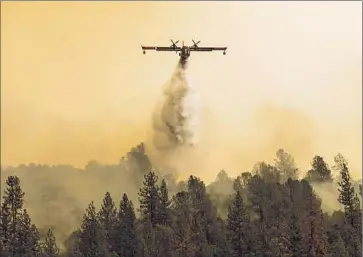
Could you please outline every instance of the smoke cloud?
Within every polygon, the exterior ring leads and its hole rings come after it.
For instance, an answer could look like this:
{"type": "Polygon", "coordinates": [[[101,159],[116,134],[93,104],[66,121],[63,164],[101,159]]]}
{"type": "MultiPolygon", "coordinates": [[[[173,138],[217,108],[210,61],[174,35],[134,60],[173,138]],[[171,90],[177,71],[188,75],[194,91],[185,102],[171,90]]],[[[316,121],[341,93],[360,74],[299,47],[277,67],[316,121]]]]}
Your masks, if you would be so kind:
{"type": "Polygon", "coordinates": [[[163,88],[163,99],[157,105],[152,116],[152,126],[151,141],[148,145],[149,150],[151,146],[150,154],[153,161],[160,169],[166,168],[171,169],[178,169],[178,160],[183,159],[185,155],[190,153],[197,144],[199,139],[200,111],[200,101],[198,93],[192,86],[187,76],[187,68],[188,64],[186,60],[180,59],[176,67],[174,72],[169,80],[163,88]]]}

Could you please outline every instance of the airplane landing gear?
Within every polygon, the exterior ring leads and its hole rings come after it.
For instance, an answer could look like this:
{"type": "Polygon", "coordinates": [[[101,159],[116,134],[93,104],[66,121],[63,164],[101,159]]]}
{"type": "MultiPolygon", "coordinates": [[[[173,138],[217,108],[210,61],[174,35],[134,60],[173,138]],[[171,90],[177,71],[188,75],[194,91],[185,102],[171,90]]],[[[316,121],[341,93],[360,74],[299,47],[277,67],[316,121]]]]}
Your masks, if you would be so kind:
{"type": "Polygon", "coordinates": [[[226,55],[226,52],[224,50],[223,55],[226,55]]]}
{"type": "Polygon", "coordinates": [[[143,55],[144,54],[147,52],[143,51],[143,55]]]}

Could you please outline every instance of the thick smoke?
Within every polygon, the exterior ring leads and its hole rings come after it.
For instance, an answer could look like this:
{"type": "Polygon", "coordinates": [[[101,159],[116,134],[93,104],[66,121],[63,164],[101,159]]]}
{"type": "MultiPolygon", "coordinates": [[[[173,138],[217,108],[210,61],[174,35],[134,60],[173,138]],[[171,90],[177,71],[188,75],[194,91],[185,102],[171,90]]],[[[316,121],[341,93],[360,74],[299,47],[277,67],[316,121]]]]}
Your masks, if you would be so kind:
{"type": "Polygon", "coordinates": [[[153,129],[152,134],[153,161],[160,167],[171,166],[175,168],[175,157],[178,153],[179,159],[185,153],[192,149],[198,144],[199,118],[199,97],[189,81],[186,74],[187,64],[185,60],[180,59],[172,76],[163,88],[163,98],[154,111],[152,119],[152,125],[153,129]]]}

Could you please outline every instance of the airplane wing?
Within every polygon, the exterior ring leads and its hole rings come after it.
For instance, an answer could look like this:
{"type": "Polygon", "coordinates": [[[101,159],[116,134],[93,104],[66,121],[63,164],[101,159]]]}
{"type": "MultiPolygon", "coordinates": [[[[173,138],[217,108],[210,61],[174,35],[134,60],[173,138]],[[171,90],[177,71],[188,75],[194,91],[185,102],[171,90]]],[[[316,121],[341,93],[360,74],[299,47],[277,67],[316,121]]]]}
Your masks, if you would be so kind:
{"type": "Polygon", "coordinates": [[[143,51],[148,50],[163,51],[179,51],[182,49],[179,47],[168,47],[152,46],[141,46],[143,51]]]}
{"type": "Polygon", "coordinates": [[[227,49],[227,47],[190,47],[189,50],[192,51],[226,51],[227,49]]]}

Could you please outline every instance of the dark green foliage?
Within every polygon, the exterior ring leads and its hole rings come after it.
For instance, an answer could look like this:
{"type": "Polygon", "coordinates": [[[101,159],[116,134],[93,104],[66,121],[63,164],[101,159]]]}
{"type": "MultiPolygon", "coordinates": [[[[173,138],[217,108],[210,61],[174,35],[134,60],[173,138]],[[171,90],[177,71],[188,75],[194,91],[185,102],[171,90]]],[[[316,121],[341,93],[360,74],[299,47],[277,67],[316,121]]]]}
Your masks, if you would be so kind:
{"type": "Polygon", "coordinates": [[[83,256],[92,257],[103,257],[110,256],[109,251],[109,246],[106,239],[104,230],[101,225],[98,218],[94,204],[91,202],[87,209],[82,221],[80,233],[78,234],[79,240],[78,244],[78,248],[80,252],[83,256]]]}
{"type": "Polygon", "coordinates": [[[228,207],[230,203],[231,199],[231,195],[233,194],[234,190],[234,186],[233,186],[235,182],[238,183],[239,181],[233,179],[233,178],[228,177],[228,174],[223,170],[218,173],[216,178],[215,181],[210,184],[206,187],[208,194],[209,194],[212,201],[217,207],[218,205],[218,213],[221,217],[226,218],[228,210],[228,207]]]}
{"type": "Polygon", "coordinates": [[[136,223],[136,219],[133,204],[128,198],[127,194],[124,194],[121,200],[118,215],[118,220],[115,226],[115,230],[114,230],[112,246],[114,251],[120,256],[127,256],[134,257],[138,256],[139,252],[139,242],[137,234],[136,223]]]}
{"type": "Polygon", "coordinates": [[[130,152],[127,153],[127,157],[122,158],[126,163],[128,170],[132,170],[132,182],[139,188],[142,184],[142,180],[143,176],[151,171],[152,166],[150,161],[146,153],[145,145],[146,144],[142,143],[132,148],[130,152]]]}
{"type": "Polygon", "coordinates": [[[348,164],[345,158],[341,155],[337,155],[335,158],[335,163],[336,169],[340,170],[341,179],[338,183],[339,187],[338,189],[340,194],[338,200],[344,207],[345,224],[343,225],[343,229],[345,232],[342,236],[344,240],[346,245],[346,249],[351,256],[362,256],[362,245],[361,241],[362,235],[362,212],[359,199],[352,184],[348,167],[348,164]]]}
{"type": "Polygon", "coordinates": [[[314,156],[313,160],[311,164],[313,168],[309,170],[307,174],[306,179],[311,182],[331,182],[332,180],[331,171],[328,166],[328,165],[321,156],[314,156]]]}
{"type": "Polygon", "coordinates": [[[359,214],[361,213],[359,199],[356,193],[352,184],[346,160],[341,155],[335,156],[336,167],[339,169],[341,177],[341,181],[338,182],[339,187],[338,189],[340,193],[338,200],[344,207],[346,217],[351,226],[358,225],[360,220],[359,214]]]}
{"type": "Polygon", "coordinates": [[[327,255],[327,239],[321,207],[321,203],[319,198],[315,194],[312,189],[310,185],[307,181],[303,180],[302,183],[302,194],[304,199],[304,204],[305,210],[302,214],[302,241],[304,246],[303,249],[303,255],[310,256],[314,257],[315,256],[319,257],[327,255]]]}
{"type": "Polygon", "coordinates": [[[56,243],[56,239],[53,234],[51,230],[48,230],[46,237],[44,241],[41,245],[42,255],[44,257],[58,257],[59,255],[59,249],[56,243]]]}
{"type": "Polygon", "coordinates": [[[66,249],[65,253],[61,256],[68,257],[82,257],[82,253],[80,251],[78,245],[79,247],[80,238],[79,236],[81,232],[80,229],[79,229],[70,234],[66,239],[64,243],[64,245],[66,249]]]}
{"type": "Polygon", "coordinates": [[[24,198],[24,193],[20,186],[20,179],[16,176],[9,176],[6,182],[6,187],[4,191],[3,200],[1,211],[1,221],[0,225],[1,231],[1,246],[3,251],[11,256],[28,256],[30,257],[40,255],[39,242],[39,234],[37,228],[31,222],[31,220],[27,212],[23,207],[24,198]]]}
{"type": "Polygon", "coordinates": [[[341,235],[341,230],[339,225],[337,224],[330,224],[329,229],[327,232],[329,246],[328,247],[328,256],[331,257],[348,257],[349,255],[346,249],[344,241],[341,235]]]}
{"type": "Polygon", "coordinates": [[[217,217],[217,210],[206,191],[205,185],[200,179],[193,176],[190,176],[188,180],[188,194],[190,198],[192,207],[194,212],[193,217],[195,224],[200,228],[199,235],[199,239],[201,243],[199,248],[200,253],[215,256],[219,255],[220,256],[227,252],[226,245],[226,232],[225,228],[217,217]]]}
{"type": "MultiPolygon", "coordinates": [[[[346,160],[339,154],[335,159],[335,168],[339,170],[341,176],[338,182],[339,196],[338,202],[345,208],[331,213],[323,213],[321,206],[322,201],[312,189],[316,186],[322,186],[333,182],[330,169],[321,156],[314,156],[311,168],[303,180],[297,180],[297,169],[291,156],[282,150],[277,152],[274,166],[263,162],[258,163],[251,172],[244,172],[235,179],[230,178],[226,172],[222,170],[213,183],[207,186],[198,178],[191,175],[187,181],[177,181],[175,177],[159,174],[161,181],[158,185],[158,176],[151,169],[151,164],[146,156],[144,146],[140,145],[129,153],[123,164],[127,166],[127,172],[134,168],[145,177],[139,193],[140,207],[140,217],[136,217],[133,204],[128,195],[123,194],[118,210],[107,191],[98,213],[92,201],[86,210],[80,228],[73,233],[63,242],[57,241],[52,231],[46,226],[42,227],[42,241],[40,241],[38,231],[23,206],[24,194],[20,186],[19,178],[15,176],[8,176],[1,208],[0,230],[1,257],[25,256],[34,257],[182,257],[301,257],[353,257],[362,255],[361,232],[361,221],[362,213],[359,198],[356,193],[361,187],[361,181],[352,181],[346,160]],[[59,251],[57,244],[64,247],[64,251],[59,251]]],[[[86,169],[101,176],[108,176],[103,170],[105,166],[95,162],[90,162],[86,169]]],[[[142,183],[140,176],[136,176],[134,182],[142,183]]],[[[45,201],[47,197],[45,193],[40,199],[45,201]]],[[[37,165],[28,165],[33,169],[37,165]]]]}
{"type": "Polygon", "coordinates": [[[298,218],[298,213],[297,215],[294,211],[290,219],[289,230],[290,247],[291,246],[290,251],[291,249],[291,257],[298,257],[302,256],[302,239],[301,230],[302,230],[300,222],[298,218]]]}
{"type": "Polygon", "coordinates": [[[160,224],[166,226],[170,225],[171,219],[170,215],[170,211],[169,206],[170,208],[170,203],[167,186],[165,180],[163,179],[159,190],[160,204],[159,212],[160,218],[160,224]]]}
{"type": "Polygon", "coordinates": [[[104,230],[106,240],[111,247],[111,243],[112,239],[111,236],[115,227],[117,220],[117,210],[115,206],[114,202],[109,192],[107,192],[104,198],[102,203],[101,208],[98,214],[100,224],[104,230]]]}
{"type": "Polygon", "coordinates": [[[281,181],[285,181],[289,178],[296,179],[298,176],[298,170],[296,167],[294,159],[290,154],[286,153],[283,149],[279,149],[276,153],[275,163],[275,167],[279,173],[281,181]]]}
{"type": "Polygon", "coordinates": [[[250,235],[249,235],[251,227],[250,226],[250,216],[248,212],[245,204],[243,201],[239,191],[237,191],[236,195],[232,203],[229,207],[227,220],[228,234],[227,239],[228,237],[229,244],[231,248],[231,256],[245,257],[248,256],[251,251],[251,246],[250,235]]]}
{"type": "Polygon", "coordinates": [[[174,217],[173,224],[174,238],[175,236],[173,248],[175,249],[175,256],[180,257],[186,256],[191,257],[196,255],[199,249],[198,247],[198,243],[205,243],[205,241],[201,234],[201,225],[195,218],[192,201],[187,191],[184,191],[177,193],[173,200],[173,204],[172,205],[174,217]]]}
{"type": "Polygon", "coordinates": [[[252,206],[253,229],[254,231],[253,235],[255,243],[253,246],[253,250],[256,255],[279,256],[290,256],[291,252],[289,233],[289,219],[291,207],[289,192],[286,187],[283,186],[278,183],[267,182],[257,174],[250,180],[248,192],[248,199],[252,206]]]}
{"type": "Polygon", "coordinates": [[[17,243],[17,247],[15,250],[16,254],[13,256],[27,256],[32,257],[32,256],[36,257],[40,253],[39,242],[39,234],[37,229],[34,224],[31,223],[31,220],[26,210],[24,209],[22,214],[19,219],[18,228],[16,232],[17,243]]]}
{"type": "Polygon", "coordinates": [[[152,171],[144,175],[144,179],[143,186],[140,190],[139,195],[140,207],[140,211],[141,219],[146,222],[150,222],[153,227],[160,223],[160,217],[159,213],[160,207],[160,198],[158,186],[157,184],[158,178],[155,173],[152,171]]]}
{"type": "Polygon", "coordinates": [[[259,176],[267,182],[270,183],[276,183],[280,181],[281,180],[281,176],[279,170],[278,172],[277,168],[269,164],[266,164],[265,162],[261,162],[257,164],[256,164],[254,168],[254,170],[255,174],[259,176]]]}

